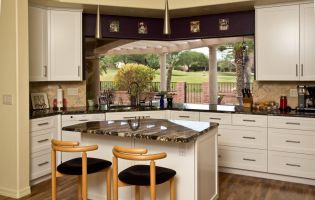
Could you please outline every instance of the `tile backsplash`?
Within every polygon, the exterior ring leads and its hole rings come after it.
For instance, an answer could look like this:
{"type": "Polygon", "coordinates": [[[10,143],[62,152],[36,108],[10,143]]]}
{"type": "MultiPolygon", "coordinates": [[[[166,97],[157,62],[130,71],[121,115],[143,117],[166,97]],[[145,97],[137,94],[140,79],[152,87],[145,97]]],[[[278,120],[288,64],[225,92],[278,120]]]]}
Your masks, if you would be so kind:
{"type": "Polygon", "coordinates": [[[280,96],[287,96],[288,102],[288,106],[292,106],[290,107],[294,108],[297,106],[298,102],[298,98],[296,97],[290,97],[290,89],[296,89],[298,84],[299,85],[314,85],[315,83],[315,82],[278,82],[272,81],[274,82],[254,81],[253,86],[253,94],[254,102],[267,101],[274,101],[278,103],[279,103],[280,99],[280,96]]]}
{"type": "Polygon", "coordinates": [[[60,86],[63,90],[63,95],[67,102],[67,107],[77,107],[86,106],[86,81],[81,81],[83,82],[31,82],[30,85],[30,93],[35,93],[40,92],[47,93],[49,104],[52,109],[53,105],[53,100],[56,98],[57,94],[57,90],[60,86]]]}

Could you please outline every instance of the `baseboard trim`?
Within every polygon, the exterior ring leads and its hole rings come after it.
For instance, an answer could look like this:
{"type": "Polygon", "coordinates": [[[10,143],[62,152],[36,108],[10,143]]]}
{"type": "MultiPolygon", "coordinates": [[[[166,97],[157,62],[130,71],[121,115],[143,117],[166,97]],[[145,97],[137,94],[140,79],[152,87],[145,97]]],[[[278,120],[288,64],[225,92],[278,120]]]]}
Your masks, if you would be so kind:
{"type": "Polygon", "coordinates": [[[298,177],[288,176],[283,175],[275,174],[260,172],[252,171],[237,169],[223,167],[219,167],[219,172],[229,173],[234,174],[248,176],[256,177],[261,178],[277,180],[282,181],[297,183],[302,184],[310,185],[314,185],[315,187],[315,180],[313,179],[302,178],[298,177]]]}
{"type": "Polygon", "coordinates": [[[30,194],[31,192],[31,190],[29,186],[27,187],[26,187],[18,191],[8,188],[2,187],[0,187],[0,195],[7,197],[13,198],[16,199],[23,197],[30,194]]]}

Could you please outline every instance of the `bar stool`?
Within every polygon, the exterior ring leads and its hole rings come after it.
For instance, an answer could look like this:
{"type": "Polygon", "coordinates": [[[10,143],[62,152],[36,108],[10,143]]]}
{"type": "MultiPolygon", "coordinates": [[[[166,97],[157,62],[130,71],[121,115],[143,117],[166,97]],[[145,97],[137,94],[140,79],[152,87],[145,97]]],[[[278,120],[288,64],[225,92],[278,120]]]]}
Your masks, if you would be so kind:
{"type": "Polygon", "coordinates": [[[111,199],[111,170],[110,166],[113,164],[110,161],[94,158],[87,157],[87,151],[93,151],[98,149],[98,145],[84,146],[79,146],[79,142],[54,140],[51,141],[52,145],[51,158],[52,182],[52,200],[56,200],[57,190],[56,180],[58,176],[59,177],[66,175],[75,175],[79,176],[78,181],[78,199],[87,200],[87,174],[90,174],[98,172],[106,172],[107,194],[107,199],[111,199]],[[75,158],[62,163],[56,167],[56,151],[65,152],[82,152],[82,157],[75,158]]]}
{"type": "Polygon", "coordinates": [[[175,185],[174,176],[176,175],[176,171],[167,168],[155,166],[155,160],[166,158],[167,154],[163,152],[156,154],[147,154],[147,149],[143,148],[139,148],[133,149],[116,146],[113,149],[113,182],[114,200],[118,200],[118,187],[128,186],[131,185],[135,185],[135,199],[140,200],[140,186],[150,186],[150,200],[156,200],[156,185],[161,184],[165,182],[170,181],[170,200],[175,200],[175,185]],[[122,171],[118,175],[118,158],[127,160],[140,161],[150,161],[150,165],[135,165],[128,168],[122,171]]]}

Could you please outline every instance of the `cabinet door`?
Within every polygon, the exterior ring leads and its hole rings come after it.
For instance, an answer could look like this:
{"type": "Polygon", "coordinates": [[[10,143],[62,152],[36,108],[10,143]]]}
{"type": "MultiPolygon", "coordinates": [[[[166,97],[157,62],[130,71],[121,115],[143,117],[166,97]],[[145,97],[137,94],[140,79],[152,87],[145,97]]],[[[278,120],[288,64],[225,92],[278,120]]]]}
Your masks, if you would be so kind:
{"type": "Polygon", "coordinates": [[[293,5],[291,6],[286,6],[267,8],[258,8],[256,11],[256,80],[299,80],[299,5],[293,5]]]}
{"type": "Polygon", "coordinates": [[[47,44],[48,40],[47,35],[47,10],[41,8],[33,7],[29,7],[29,55],[30,81],[47,81],[49,78],[47,60],[47,44]]]}
{"type": "Polygon", "coordinates": [[[82,80],[82,38],[82,24],[81,26],[82,18],[82,13],[77,11],[51,10],[50,13],[50,63],[51,81],[77,81],[82,80]]]}
{"type": "Polygon", "coordinates": [[[315,23],[314,4],[302,4],[300,7],[300,47],[301,55],[300,53],[301,58],[300,63],[301,63],[300,80],[310,81],[314,81],[315,79],[315,58],[314,54],[315,40],[315,23]]]}

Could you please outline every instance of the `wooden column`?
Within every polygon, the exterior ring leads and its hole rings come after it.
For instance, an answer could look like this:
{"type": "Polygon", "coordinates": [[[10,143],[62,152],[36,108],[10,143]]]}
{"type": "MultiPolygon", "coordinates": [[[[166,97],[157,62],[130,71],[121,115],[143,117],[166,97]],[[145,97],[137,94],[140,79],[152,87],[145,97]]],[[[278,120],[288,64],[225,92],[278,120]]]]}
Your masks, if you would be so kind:
{"type": "Polygon", "coordinates": [[[161,55],[160,53],[160,90],[162,91],[166,91],[167,89],[166,85],[167,86],[166,82],[167,78],[166,71],[166,53],[162,53],[161,55]]]}
{"type": "Polygon", "coordinates": [[[94,58],[96,59],[92,59],[86,60],[86,82],[86,92],[90,94],[93,94],[94,103],[98,103],[98,97],[100,94],[100,77],[99,62],[99,58],[94,58]]]}
{"type": "Polygon", "coordinates": [[[210,46],[208,47],[209,49],[209,103],[212,104],[217,104],[218,91],[217,76],[217,62],[216,51],[216,47],[214,46],[210,46]]]}

